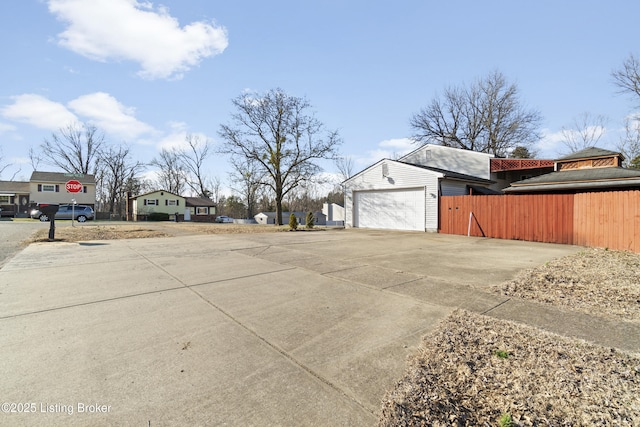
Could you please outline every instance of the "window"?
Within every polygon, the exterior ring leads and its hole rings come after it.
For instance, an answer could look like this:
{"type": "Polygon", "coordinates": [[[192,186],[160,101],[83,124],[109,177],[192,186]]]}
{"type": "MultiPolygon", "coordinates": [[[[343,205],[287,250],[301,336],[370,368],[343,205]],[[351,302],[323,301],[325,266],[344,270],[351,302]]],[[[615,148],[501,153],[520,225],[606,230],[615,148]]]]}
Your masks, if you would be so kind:
{"type": "Polygon", "coordinates": [[[9,204],[10,202],[10,196],[6,195],[0,195],[0,204],[9,204]]]}
{"type": "Polygon", "coordinates": [[[155,199],[144,199],[144,204],[147,205],[153,205],[153,206],[157,205],[157,200],[155,199]]]}
{"type": "Polygon", "coordinates": [[[196,215],[206,215],[210,212],[208,212],[208,207],[197,207],[196,210],[196,215]]]}
{"type": "Polygon", "coordinates": [[[57,190],[58,185],[47,184],[43,184],[38,186],[39,187],[39,191],[44,192],[56,192],[57,190]]]}
{"type": "Polygon", "coordinates": [[[179,204],[178,200],[165,200],[165,205],[170,206],[178,206],[179,204]]]}

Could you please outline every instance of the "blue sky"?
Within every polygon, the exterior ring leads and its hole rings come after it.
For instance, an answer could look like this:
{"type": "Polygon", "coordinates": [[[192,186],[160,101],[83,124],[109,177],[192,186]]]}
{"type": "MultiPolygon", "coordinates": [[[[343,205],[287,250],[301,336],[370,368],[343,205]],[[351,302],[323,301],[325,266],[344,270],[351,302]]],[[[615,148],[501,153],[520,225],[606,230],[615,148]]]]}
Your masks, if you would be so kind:
{"type": "MultiPolygon", "coordinates": [[[[615,148],[625,116],[633,113],[634,99],[617,94],[610,75],[631,53],[640,54],[640,2],[632,0],[584,1],[427,1],[327,0],[319,1],[109,0],[3,0],[0,4],[0,53],[4,65],[0,70],[0,145],[5,162],[13,163],[0,178],[8,179],[19,169],[16,179],[28,179],[31,173],[27,152],[72,119],[96,124],[112,143],[127,142],[138,160],[148,163],[162,147],[179,146],[187,132],[220,143],[218,132],[221,123],[228,123],[233,112],[231,100],[247,90],[262,92],[279,87],[291,95],[309,98],[317,117],[330,129],[338,129],[344,141],[341,151],[354,159],[358,171],[377,160],[411,149],[409,118],[447,87],[467,84],[497,69],[519,86],[521,103],[542,113],[544,138],[537,147],[542,157],[558,157],[559,131],[581,113],[607,116],[609,120],[599,146],[615,148]]],[[[227,180],[227,159],[219,156],[208,161],[210,174],[227,180]]],[[[335,172],[333,164],[326,163],[326,171],[335,172]]]]}

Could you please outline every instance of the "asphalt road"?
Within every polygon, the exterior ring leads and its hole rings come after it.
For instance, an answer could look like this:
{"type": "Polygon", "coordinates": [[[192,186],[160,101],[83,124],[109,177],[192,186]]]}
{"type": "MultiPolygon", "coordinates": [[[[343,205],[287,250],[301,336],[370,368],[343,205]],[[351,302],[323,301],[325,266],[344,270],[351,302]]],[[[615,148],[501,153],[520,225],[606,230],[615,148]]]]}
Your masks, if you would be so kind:
{"type": "Polygon", "coordinates": [[[49,223],[42,223],[38,221],[22,221],[0,220],[0,268],[18,252],[26,246],[23,242],[31,236],[37,230],[49,227],[49,223]]]}

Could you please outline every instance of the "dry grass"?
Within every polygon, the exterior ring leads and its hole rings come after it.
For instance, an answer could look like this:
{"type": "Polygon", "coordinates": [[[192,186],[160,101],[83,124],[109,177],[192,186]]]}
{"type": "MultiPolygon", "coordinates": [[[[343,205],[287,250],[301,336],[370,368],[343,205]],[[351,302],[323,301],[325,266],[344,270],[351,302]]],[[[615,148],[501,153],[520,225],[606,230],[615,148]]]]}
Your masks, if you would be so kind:
{"type": "MultiPolygon", "coordinates": [[[[171,237],[181,235],[216,234],[231,234],[264,233],[288,231],[289,226],[229,224],[201,223],[141,222],[139,223],[127,223],[112,225],[105,225],[92,223],[78,224],[73,228],[66,223],[62,226],[56,226],[55,235],[55,241],[73,242],[96,240],[107,240],[164,237],[171,237]]],[[[48,229],[37,230],[27,243],[48,241],[48,229]]],[[[321,227],[308,230],[301,228],[297,231],[323,231],[321,227]]]]}
{"type": "Polygon", "coordinates": [[[640,357],[543,332],[530,327],[458,310],[441,323],[435,331],[424,338],[420,353],[411,360],[407,374],[384,400],[379,426],[497,426],[502,414],[511,414],[514,425],[591,426],[597,425],[640,426],[640,357]]]}
{"type": "MultiPolygon", "coordinates": [[[[640,425],[640,355],[627,353],[552,334],[530,327],[463,311],[456,311],[441,323],[433,333],[424,338],[419,355],[410,360],[407,374],[384,399],[380,426],[498,426],[503,415],[511,415],[514,426],[633,426],[640,425]]],[[[598,249],[587,249],[577,254],[558,259],[539,267],[521,272],[516,278],[492,289],[503,294],[628,322],[640,322],[640,254],[598,249]]]]}
{"type": "Polygon", "coordinates": [[[585,249],[579,253],[552,261],[543,266],[523,271],[512,280],[493,287],[493,291],[509,296],[533,300],[550,305],[558,306],[604,317],[616,318],[634,322],[640,322],[640,254],[622,251],[612,251],[600,249],[585,249]]]}

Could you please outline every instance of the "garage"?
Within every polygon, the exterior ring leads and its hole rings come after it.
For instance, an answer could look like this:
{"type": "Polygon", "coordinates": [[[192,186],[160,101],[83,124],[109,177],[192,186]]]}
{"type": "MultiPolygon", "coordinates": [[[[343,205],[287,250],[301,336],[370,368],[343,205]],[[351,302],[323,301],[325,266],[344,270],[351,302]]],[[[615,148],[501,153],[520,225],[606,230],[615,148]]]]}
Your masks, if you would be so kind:
{"type": "Polygon", "coordinates": [[[354,226],[361,228],[425,231],[425,190],[423,186],[422,188],[370,191],[354,191],[354,226]]]}

